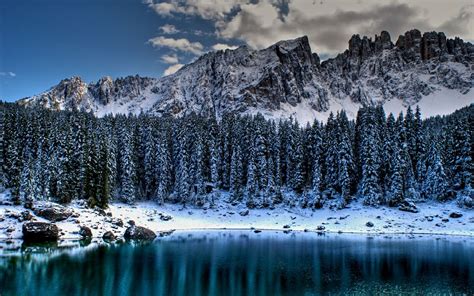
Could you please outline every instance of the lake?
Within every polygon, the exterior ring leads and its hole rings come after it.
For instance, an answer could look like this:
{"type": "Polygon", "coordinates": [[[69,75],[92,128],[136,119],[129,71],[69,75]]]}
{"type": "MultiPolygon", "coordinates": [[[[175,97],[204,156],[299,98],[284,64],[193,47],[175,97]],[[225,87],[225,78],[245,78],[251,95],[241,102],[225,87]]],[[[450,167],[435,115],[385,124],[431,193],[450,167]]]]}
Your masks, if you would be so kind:
{"type": "Polygon", "coordinates": [[[92,243],[85,247],[60,248],[23,246],[15,252],[0,249],[0,295],[219,295],[405,295],[474,294],[474,238],[423,236],[383,236],[369,237],[364,235],[300,233],[285,234],[281,232],[267,231],[257,234],[250,231],[182,231],[147,244],[125,243],[108,245],[92,243]]]}

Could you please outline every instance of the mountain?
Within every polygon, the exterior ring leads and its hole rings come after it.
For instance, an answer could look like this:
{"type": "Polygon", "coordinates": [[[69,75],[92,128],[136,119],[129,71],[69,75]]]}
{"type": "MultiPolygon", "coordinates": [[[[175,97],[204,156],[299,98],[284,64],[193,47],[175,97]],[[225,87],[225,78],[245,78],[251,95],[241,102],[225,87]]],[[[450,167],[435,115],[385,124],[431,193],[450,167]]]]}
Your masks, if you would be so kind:
{"type": "Polygon", "coordinates": [[[172,75],[159,78],[132,76],[115,79],[104,77],[97,82],[88,84],[77,77],[62,80],[58,85],[41,94],[20,100],[20,104],[31,106],[37,105],[58,110],[80,110],[89,111],[99,116],[107,114],[148,112],[159,115],[180,116],[194,112],[199,114],[220,116],[227,112],[250,113],[262,113],[267,117],[288,117],[292,115],[302,122],[326,118],[330,112],[345,109],[352,118],[361,105],[383,104],[387,111],[397,112],[410,105],[419,104],[426,115],[449,113],[474,101],[473,89],[474,83],[474,45],[459,38],[449,39],[441,32],[428,32],[423,34],[415,29],[402,34],[394,44],[388,32],[384,31],[373,39],[356,35],[350,39],[348,49],[334,58],[321,62],[318,54],[312,52],[306,36],[291,40],[279,42],[263,50],[254,50],[246,46],[231,50],[209,52],[172,75]]]}

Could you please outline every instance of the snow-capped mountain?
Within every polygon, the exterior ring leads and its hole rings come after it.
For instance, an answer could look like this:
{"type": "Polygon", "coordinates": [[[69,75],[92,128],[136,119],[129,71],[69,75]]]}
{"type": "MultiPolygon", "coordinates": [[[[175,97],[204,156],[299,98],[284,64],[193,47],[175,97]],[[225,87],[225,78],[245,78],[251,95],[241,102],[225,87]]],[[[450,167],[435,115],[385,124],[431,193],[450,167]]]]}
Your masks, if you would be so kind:
{"type": "Polygon", "coordinates": [[[317,53],[312,53],[307,37],[279,42],[263,50],[254,50],[246,46],[231,50],[210,52],[184,67],[174,74],[160,78],[149,78],[134,76],[116,79],[105,77],[95,83],[87,84],[78,77],[63,80],[56,86],[41,94],[20,100],[21,105],[38,105],[57,110],[63,109],[93,111],[98,117],[106,114],[147,112],[158,114],[180,116],[194,112],[199,114],[220,116],[226,112],[253,113],[261,112],[268,117],[294,117],[303,122],[316,118],[323,119],[332,111],[343,109],[352,117],[361,105],[384,104],[387,111],[397,112],[409,105],[420,104],[425,115],[444,114],[474,102],[474,45],[457,38],[448,40],[444,33],[430,32],[422,34],[417,30],[412,30],[399,37],[394,45],[388,32],[384,31],[373,39],[354,35],[350,40],[348,49],[334,58],[321,62],[317,53]]]}

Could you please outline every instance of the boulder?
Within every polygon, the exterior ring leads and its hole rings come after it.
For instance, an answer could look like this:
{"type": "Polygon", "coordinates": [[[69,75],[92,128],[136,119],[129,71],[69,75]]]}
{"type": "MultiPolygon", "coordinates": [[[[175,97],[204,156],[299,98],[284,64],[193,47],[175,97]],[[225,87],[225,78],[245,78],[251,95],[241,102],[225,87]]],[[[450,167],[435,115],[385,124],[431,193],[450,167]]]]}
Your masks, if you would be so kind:
{"type": "Polygon", "coordinates": [[[103,239],[107,241],[111,241],[115,240],[115,236],[113,232],[109,231],[108,231],[104,233],[102,237],[103,239]]]}
{"type": "Polygon", "coordinates": [[[56,222],[65,220],[69,218],[73,213],[72,210],[69,209],[65,207],[57,205],[47,205],[49,206],[45,206],[35,207],[34,211],[35,215],[39,216],[52,222],[56,222]]]}
{"type": "Polygon", "coordinates": [[[164,221],[168,221],[172,219],[173,218],[169,215],[166,215],[160,214],[160,220],[164,221]]]}
{"type": "Polygon", "coordinates": [[[163,237],[171,235],[175,230],[173,228],[172,230],[164,231],[159,232],[159,237],[163,237]]]}
{"type": "Polygon", "coordinates": [[[83,239],[87,239],[92,238],[92,232],[90,228],[86,226],[80,226],[79,234],[83,239]]]}
{"type": "Polygon", "coordinates": [[[461,213],[457,212],[452,212],[449,217],[452,218],[459,218],[463,216],[461,213]]]}
{"type": "Polygon", "coordinates": [[[241,216],[247,216],[249,214],[249,210],[247,209],[242,211],[239,213],[241,216]]]}
{"type": "Polygon", "coordinates": [[[153,240],[156,238],[156,234],[151,230],[144,227],[138,226],[130,226],[130,227],[126,229],[124,236],[125,239],[130,240],[153,240]]]}
{"type": "Polygon", "coordinates": [[[26,242],[47,242],[56,241],[59,237],[59,229],[55,224],[42,222],[30,222],[23,224],[22,228],[23,236],[23,240],[26,242]]]}
{"type": "Polygon", "coordinates": [[[28,211],[25,211],[21,212],[21,222],[25,221],[29,221],[33,218],[32,214],[28,211]]]}
{"type": "Polygon", "coordinates": [[[404,211],[414,213],[418,213],[419,211],[414,203],[409,201],[404,200],[404,201],[401,202],[398,209],[401,211],[404,211]]]}

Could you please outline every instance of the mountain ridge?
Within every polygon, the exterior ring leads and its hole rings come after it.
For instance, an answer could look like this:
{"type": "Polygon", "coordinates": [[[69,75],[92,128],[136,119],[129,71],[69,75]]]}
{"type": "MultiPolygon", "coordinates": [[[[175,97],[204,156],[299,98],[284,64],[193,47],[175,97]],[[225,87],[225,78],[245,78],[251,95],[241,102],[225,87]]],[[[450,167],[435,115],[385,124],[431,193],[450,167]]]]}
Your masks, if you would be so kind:
{"type": "Polygon", "coordinates": [[[208,116],[213,115],[219,117],[228,112],[247,113],[262,113],[267,117],[286,117],[293,116],[302,121],[310,121],[316,118],[323,119],[332,111],[343,109],[354,116],[359,106],[380,104],[391,106],[395,109],[421,103],[426,98],[435,102],[444,97],[454,106],[461,107],[473,101],[471,90],[474,85],[474,45],[459,38],[449,39],[441,32],[421,32],[415,29],[402,34],[394,44],[388,32],[383,31],[373,39],[365,36],[353,35],[346,50],[335,57],[321,62],[317,53],[312,53],[307,36],[278,42],[262,50],[254,50],[245,45],[233,50],[222,50],[206,53],[174,74],[159,78],[141,77],[137,75],[114,79],[106,76],[88,85],[78,77],[66,79],[42,94],[19,100],[19,104],[31,106],[37,105],[57,110],[82,110],[92,112],[99,117],[108,114],[145,112],[160,115],[181,116],[192,113],[208,116]]]}

